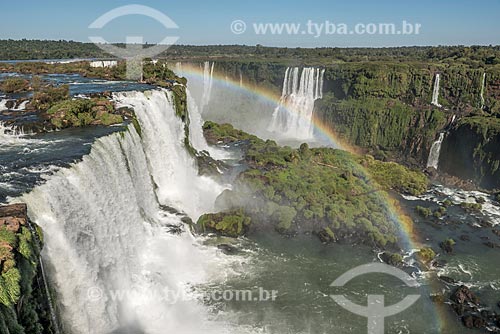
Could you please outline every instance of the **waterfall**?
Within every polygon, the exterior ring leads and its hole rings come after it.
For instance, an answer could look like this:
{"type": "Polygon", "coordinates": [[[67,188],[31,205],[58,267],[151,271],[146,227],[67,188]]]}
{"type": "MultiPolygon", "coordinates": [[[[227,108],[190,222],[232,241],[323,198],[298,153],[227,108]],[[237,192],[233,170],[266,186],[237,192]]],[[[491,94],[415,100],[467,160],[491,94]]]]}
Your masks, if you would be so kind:
{"type": "Polygon", "coordinates": [[[187,101],[189,113],[189,138],[192,145],[197,151],[204,151],[209,152],[210,156],[216,159],[224,159],[229,157],[229,154],[227,152],[208,145],[202,130],[203,122],[200,112],[195,100],[189,90],[187,88],[187,101]]]}
{"type": "Polygon", "coordinates": [[[189,232],[178,234],[167,233],[170,227],[185,230],[180,216],[160,209],[169,206],[186,213],[195,221],[202,212],[211,212],[216,196],[224,189],[211,179],[198,176],[195,163],[184,147],[184,124],[175,114],[171,92],[161,90],[155,91],[116,93],[114,97],[118,104],[134,107],[141,129],[141,136],[131,124],[126,131],[100,138],[93,144],[90,154],[67,169],[61,169],[46,181],[21,198],[28,205],[30,218],[43,229],[45,237],[43,256],[53,284],[56,290],[62,316],[63,332],[79,334],[130,333],[162,334],[167,333],[221,333],[234,332],[220,322],[210,321],[207,309],[192,298],[190,287],[213,280],[224,274],[222,261],[230,261],[214,250],[200,245],[189,232]]]}
{"type": "Polygon", "coordinates": [[[481,104],[481,109],[485,108],[484,107],[485,101],[484,97],[484,93],[486,82],[486,74],[484,71],[483,76],[481,88],[480,94],[481,104]]]}
{"type": "Polygon", "coordinates": [[[440,79],[440,75],[438,72],[435,76],[434,86],[433,91],[432,100],[431,104],[437,106],[437,107],[441,107],[443,106],[439,104],[439,95],[440,79]]]}
{"type": "Polygon", "coordinates": [[[104,60],[100,61],[91,61],[89,64],[90,67],[97,68],[103,68],[114,67],[118,65],[118,62],[114,60],[104,60]]]}
{"type": "Polygon", "coordinates": [[[441,132],[438,139],[432,144],[427,163],[427,167],[432,167],[436,169],[437,170],[438,168],[441,145],[444,139],[445,133],[441,132]]]}
{"type": "Polygon", "coordinates": [[[204,61],[203,74],[203,92],[201,104],[201,112],[203,112],[204,108],[208,105],[210,101],[213,82],[213,75],[214,67],[215,63],[213,62],[206,61],[205,63],[204,61]]]}
{"type": "MultiPolygon", "coordinates": [[[[60,332],[59,328],[59,324],[56,313],[54,309],[54,304],[47,280],[47,277],[42,257],[40,255],[38,258],[41,275],[41,278],[43,282],[43,286],[51,318],[53,329],[55,334],[59,334],[60,332]]],[[[37,232],[28,218],[27,224],[33,237],[33,239],[39,249],[43,249],[43,245],[38,236],[37,232]]]]}
{"type": "Polygon", "coordinates": [[[323,86],[324,69],[303,67],[301,74],[298,66],[294,68],[286,68],[281,97],[279,104],[275,109],[269,130],[273,132],[279,133],[285,137],[300,139],[311,139],[313,136],[313,127],[312,122],[313,116],[314,102],[318,99],[322,98],[323,86]]]}
{"type": "Polygon", "coordinates": [[[40,255],[39,260],[39,262],[41,273],[43,284],[43,285],[47,299],[47,303],[48,305],[52,323],[55,334],[59,334],[60,333],[59,328],[59,326],[56,313],[54,309],[54,305],[50,290],[47,281],[47,277],[45,271],[42,257],[40,255]]]}

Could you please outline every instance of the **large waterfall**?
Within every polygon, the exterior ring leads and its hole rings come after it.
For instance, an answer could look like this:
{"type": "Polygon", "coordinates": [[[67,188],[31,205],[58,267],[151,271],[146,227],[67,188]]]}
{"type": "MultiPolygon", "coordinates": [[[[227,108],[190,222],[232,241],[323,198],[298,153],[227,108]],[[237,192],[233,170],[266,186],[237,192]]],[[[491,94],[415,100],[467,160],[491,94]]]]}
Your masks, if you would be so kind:
{"type": "Polygon", "coordinates": [[[210,101],[213,83],[213,74],[215,62],[204,61],[203,72],[203,92],[200,109],[201,107],[201,112],[203,112],[204,108],[208,105],[210,101]]]}
{"type": "Polygon", "coordinates": [[[427,163],[427,167],[432,167],[436,169],[438,169],[439,159],[441,147],[441,145],[444,139],[445,133],[443,132],[439,134],[439,138],[432,144],[427,163]]]}
{"type": "Polygon", "coordinates": [[[432,104],[436,106],[441,107],[441,104],[439,104],[439,97],[440,79],[440,75],[438,72],[435,76],[434,86],[433,90],[432,99],[431,105],[432,104]]]}
{"type": "Polygon", "coordinates": [[[279,105],[275,109],[269,130],[285,137],[297,139],[311,139],[313,136],[313,115],[314,103],[317,99],[322,98],[324,69],[304,67],[301,72],[298,67],[286,69],[283,85],[282,93],[279,105]]]}
{"type": "Polygon", "coordinates": [[[169,230],[184,230],[180,216],[161,209],[168,205],[196,220],[200,214],[211,210],[216,197],[224,188],[208,178],[198,176],[195,163],[184,147],[184,124],[174,113],[171,92],[155,90],[148,92],[131,92],[114,94],[120,105],[133,106],[142,129],[140,136],[131,124],[127,131],[98,139],[93,145],[90,154],[67,169],[62,169],[21,199],[28,204],[29,215],[45,232],[44,257],[49,266],[61,309],[65,332],[78,334],[137,333],[159,334],[168,333],[225,333],[222,324],[208,321],[207,309],[191,298],[187,298],[189,287],[213,279],[223,272],[217,259],[223,257],[210,248],[199,245],[190,233],[172,234],[169,230]]]}
{"type": "Polygon", "coordinates": [[[486,82],[486,73],[483,73],[482,83],[481,88],[480,94],[481,104],[481,109],[485,108],[484,107],[485,102],[484,95],[485,88],[486,82]]]}

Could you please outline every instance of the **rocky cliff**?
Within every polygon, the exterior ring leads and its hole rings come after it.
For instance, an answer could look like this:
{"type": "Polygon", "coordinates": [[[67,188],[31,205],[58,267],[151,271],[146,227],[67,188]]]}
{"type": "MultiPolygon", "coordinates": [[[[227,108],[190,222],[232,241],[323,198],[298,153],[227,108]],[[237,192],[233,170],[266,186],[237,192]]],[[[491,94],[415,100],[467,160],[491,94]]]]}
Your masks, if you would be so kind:
{"type": "Polygon", "coordinates": [[[38,241],[42,233],[28,221],[26,204],[15,204],[6,206],[0,206],[0,333],[21,334],[30,334],[53,333],[52,325],[44,287],[43,278],[41,274],[39,258],[40,248],[38,241]]]}

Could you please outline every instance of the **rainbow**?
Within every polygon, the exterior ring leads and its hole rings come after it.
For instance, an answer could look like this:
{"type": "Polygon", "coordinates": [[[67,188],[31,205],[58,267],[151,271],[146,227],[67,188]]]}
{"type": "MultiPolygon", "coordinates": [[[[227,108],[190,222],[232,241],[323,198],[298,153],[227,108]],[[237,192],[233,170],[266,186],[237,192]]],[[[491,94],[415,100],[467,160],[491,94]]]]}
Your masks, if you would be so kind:
{"type": "MultiPolygon", "coordinates": [[[[412,220],[409,216],[399,204],[398,200],[385,193],[380,193],[384,198],[385,208],[390,214],[390,218],[400,226],[400,236],[404,246],[410,250],[417,250],[422,248],[425,244],[414,230],[412,220]]],[[[278,93],[245,83],[223,75],[217,72],[215,67],[212,77],[212,82],[220,84],[227,88],[246,95],[255,96],[264,101],[274,105],[279,105],[281,96],[278,93]]],[[[329,126],[325,124],[316,118],[313,118],[313,125],[316,133],[328,141],[329,146],[347,151],[356,154],[360,154],[361,150],[350,144],[340,136],[329,126]]],[[[203,70],[200,64],[186,63],[182,63],[182,73],[203,80],[204,75],[203,70]]],[[[448,320],[445,307],[436,307],[433,313],[436,317],[434,321],[440,333],[443,331],[448,320]]],[[[429,280],[430,287],[430,291],[425,291],[429,293],[432,291],[440,291],[440,287],[438,287],[436,280],[429,280]]],[[[369,176],[368,171],[360,165],[360,172],[369,176]]],[[[292,110],[287,109],[290,113],[292,110]]]]}
{"type": "MultiPolygon", "coordinates": [[[[244,94],[256,96],[262,100],[274,105],[279,105],[281,96],[274,92],[257,87],[254,85],[247,85],[231,78],[220,74],[214,71],[212,80],[227,87],[244,94]]],[[[412,247],[412,249],[422,248],[422,244],[413,230],[413,225],[411,220],[401,207],[400,208],[395,199],[388,197],[386,201],[388,211],[392,214],[392,218],[399,223],[403,231],[402,236],[406,242],[406,246],[412,247]]],[[[332,147],[347,151],[356,154],[361,154],[360,150],[343,139],[331,128],[316,118],[313,118],[313,125],[316,132],[326,139],[332,147]]],[[[203,69],[195,64],[190,64],[182,63],[182,72],[198,78],[203,79],[203,69]]],[[[367,174],[368,174],[365,168],[359,167],[367,174]]],[[[289,108],[287,111],[292,112],[289,108]]]]}

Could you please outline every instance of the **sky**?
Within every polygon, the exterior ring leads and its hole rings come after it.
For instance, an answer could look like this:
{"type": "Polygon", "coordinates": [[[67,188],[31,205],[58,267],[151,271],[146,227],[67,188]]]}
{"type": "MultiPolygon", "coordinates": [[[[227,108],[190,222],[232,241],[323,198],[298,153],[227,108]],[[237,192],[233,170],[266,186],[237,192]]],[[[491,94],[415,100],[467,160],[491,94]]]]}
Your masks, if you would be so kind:
{"type": "Polygon", "coordinates": [[[142,1],[106,0],[65,1],[35,0],[0,0],[0,39],[39,39],[89,41],[89,36],[99,36],[110,42],[123,42],[127,36],[141,36],[144,41],[153,44],[160,42],[167,36],[178,37],[177,44],[207,45],[224,44],[236,44],[290,47],[379,47],[388,46],[435,45],[500,45],[500,0],[422,0],[418,1],[400,0],[311,0],[307,1],[289,0],[204,0],[146,0],[142,1]],[[178,29],[169,29],[151,17],[137,14],[118,17],[108,23],[101,29],[90,29],[89,25],[102,15],[115,8],[132,4],[137,4],[154,8],[170,18],[177,25],[178,29]],[[378,34],[381,23],[393,24],[400,34],[378,34]],[[401,28],[404,20],[415,30],[416,24],[420,25],[419,34],[401,34],[401,28]],[[266,23],[283,27],[283,33],[271,33],[266,23]],[[296,30],[286,31],[286,24],[300,27],[296,30]],[[368,34],[366,30],[374,27],[378,29],[376,33],[368,34]],[[260,26],[268,29],[266,33],[256,31],[260,26]],[[361,30],[354,30],[359,25],[361,30]]]}

